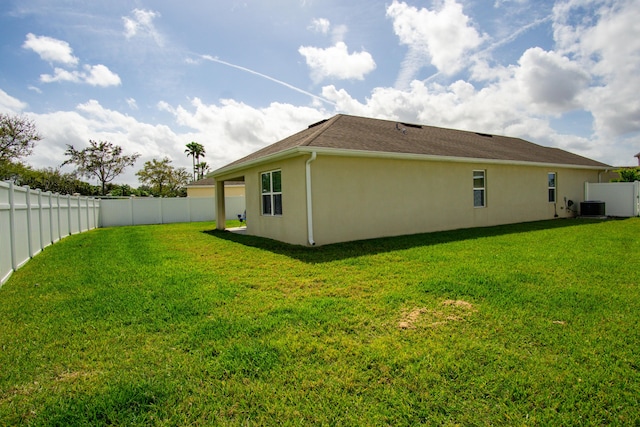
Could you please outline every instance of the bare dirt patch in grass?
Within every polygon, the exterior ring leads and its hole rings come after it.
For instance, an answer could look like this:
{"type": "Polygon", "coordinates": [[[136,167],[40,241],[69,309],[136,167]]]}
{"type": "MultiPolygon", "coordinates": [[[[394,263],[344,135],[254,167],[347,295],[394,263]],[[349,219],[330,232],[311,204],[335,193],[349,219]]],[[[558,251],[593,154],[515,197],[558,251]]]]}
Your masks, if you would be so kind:
{"type": "Polygon", "coordinates": [[[415,329],[420,326],[436,327],[451,322],[458,322],[463,321],[476,310],[471,303],[463,300],[446,300],[441,303],[442,309],[438,310],[425,308],[415,308],[408,312],[403,313],[401,318],[397,325],[399,329],[415,329]]]}

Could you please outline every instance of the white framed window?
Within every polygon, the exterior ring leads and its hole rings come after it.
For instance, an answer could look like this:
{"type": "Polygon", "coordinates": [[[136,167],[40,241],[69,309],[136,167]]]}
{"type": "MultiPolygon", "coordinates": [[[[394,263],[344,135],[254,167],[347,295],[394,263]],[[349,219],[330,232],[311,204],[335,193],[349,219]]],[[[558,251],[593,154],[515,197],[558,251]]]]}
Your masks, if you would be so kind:
{"type": "Polygon", "coordinates": [[[474,207],[486,207],[486,170],[473,170],[473,199],[474,207]]]}
{"type": "Polygon", "coordinates": [[[557,180],[557,174],[554,172],[549,172],[548,175],[548,202],[553,203],[555,203],[557,199],[556,200],[557,180]]]}
{"type": "Polygon", "coordinates": [[[261,189],[262,211],[262,215],[267,216],[282,216],[282,199],[281,176],[281,170],[276,170],[267,172],[261,173],[261,189]]]}

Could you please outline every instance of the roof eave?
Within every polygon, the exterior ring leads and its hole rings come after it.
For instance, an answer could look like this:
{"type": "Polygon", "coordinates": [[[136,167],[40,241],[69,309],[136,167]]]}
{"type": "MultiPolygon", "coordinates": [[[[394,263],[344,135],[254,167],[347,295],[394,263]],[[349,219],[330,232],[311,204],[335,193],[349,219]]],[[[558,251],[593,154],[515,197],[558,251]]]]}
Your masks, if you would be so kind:
{"type": "Polygon", "coordinates": [[[300,154],[300,147],[294,147],[289,149],[244,162],[220,168],[212,172],[211,177],[216,178],[225,175],[232,174],[237,171],[252,167],[258,166],[262,164],[270,163],[277,160],[281,160],[294,157],[300,154]]]}
{"type": "Polygon", "coordinates": [[[596,166],[561,163],[554,163],[538,162],[515,160],[508,160],[484,158],[477,158],[419,154],[387,152],[378,152],[362,150],[352,150],[317,147],[298,147],[298,152],[303,153],[311,153],[315,151],[318,154],[330,155],[348,157],[358,157],[381,158],[405,160],[423,160],[464,163],[480,163],[489,164],[512,165],[533,166],[556,167],[579,169],[600,170],[606,170],[614,168],[608,165],[596,166]]]}
{"type": "Polygon", "coordinates": [[[279,160],[282,160],[304,154],[310,154],[314,152],[325,155],[349,157],[383,158],[387,159],[408,160],[421,160],[463,163],[476,163],[504,165],[538,166],[543,167],[558,167],[572,169],[603,170],[613,169],[613,166],[603,165],[585,165],[562,163],[554,163],[513,160],[462,157],[391,152],[381,152],[362,150],[341,149],[322,147],[302,146],[298,146],[276,153],[231,166],[218,169],[211,174],[215,178],[225,175],[232,174],[237,171],[251,167],[253,167],[279,160]]]}

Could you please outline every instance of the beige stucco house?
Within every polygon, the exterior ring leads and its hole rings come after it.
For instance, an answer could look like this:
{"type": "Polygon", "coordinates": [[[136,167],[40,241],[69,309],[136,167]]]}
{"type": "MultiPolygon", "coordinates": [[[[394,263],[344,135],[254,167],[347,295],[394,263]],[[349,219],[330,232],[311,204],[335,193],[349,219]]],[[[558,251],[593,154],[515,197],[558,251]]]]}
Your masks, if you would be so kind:
{"type": "MultiPolygon", "coordinates": [[[[319,245],[372,238],[531,221],[572,216],[583,199],[585,182],[596,182],[611,166],[555,148],[545,147],[516,138],[410,124],[345,115],[337,115],[217,170],[211,174],[220,189],[225,181],[245,181],[247,233],[299,245],[319,245]]],[[[225,218],[224,191],[216,194],[217,218],[225,218]]],[[[224,222],[218,222],[218,229],[224,229],[224,222]]]]}
{"type": "MultiPolygon", "coordinates": [[[[186,186],[187,192],[187,197],[208,197],[212,198],[215,197],[215,178],[204,178],[199,180],[198,180],[191,183],[186,186]]],[[[244,196],[245,192],[244,182],[225,182],[225,194],[227,197],[244,196]]]]}

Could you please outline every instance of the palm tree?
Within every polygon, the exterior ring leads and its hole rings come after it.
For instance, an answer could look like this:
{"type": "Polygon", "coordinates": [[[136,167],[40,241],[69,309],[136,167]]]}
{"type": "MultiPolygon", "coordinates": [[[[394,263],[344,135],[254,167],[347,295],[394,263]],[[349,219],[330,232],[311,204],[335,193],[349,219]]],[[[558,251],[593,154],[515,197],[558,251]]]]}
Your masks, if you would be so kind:
{"type": "Polygon", "coordinates": [[[198,179],[201,179],[205,177],[210,168],[208,164],[205,162],[199,162],[198,166],[197,164],[198,174],[198,179]]]}
{"type": "Polygon", "coordinates": [[[186,148],[185,152],[188,156],[192,156],[193,160],[193,181],[197,180],[200,175],[199,170],[200,161],[200,157],[204,157],[205,153],[204,147],[200,144],[193,141],[186,145],[187,149],[186,148]]]}

